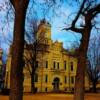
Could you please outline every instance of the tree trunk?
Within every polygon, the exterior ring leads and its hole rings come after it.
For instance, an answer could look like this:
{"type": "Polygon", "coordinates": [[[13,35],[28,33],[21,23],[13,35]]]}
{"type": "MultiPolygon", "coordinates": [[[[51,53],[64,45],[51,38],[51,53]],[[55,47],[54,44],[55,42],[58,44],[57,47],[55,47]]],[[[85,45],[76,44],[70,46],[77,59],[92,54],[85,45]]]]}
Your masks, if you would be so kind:
{"type": "Polygon", "coordinates": [[[81,55],[80,56],[78,59],[77,69],[76,76],[75,87],[74,100],[84,100],[84,82],[85,70],[85,65],[86,67],[85,63],[86,65],[85,61],[85,57],[81,55]]]}
{"type": "Polygon", "coordinates": [[[23,78],[24,80],[23,73],[23,59],[24,43],[24,35],[25,31],[24,33],[25,21],[26,11],[28,3],[29,2],[25,2],[28,0],[11,0],[11,2],[13,5],[15,9],[15,19],[14,23],[15,21],[14,26],[14,36],[12,48],[12,56],[11,67],[10,82],[10,95],[9,99],[12,100],[22,100],[23,98],[23,78]]]}
{"type": "Polygon", "coordinates": [[[34,75],[34,74],[32,74],[31,77],[31,93],[35,93],[35,87],[34,80],[35,82],[34,75]]]}
{"type": "Polygon", "coordinates": [[[87,58],[87,53],[89,41],[91,29],[92,27],[91,28],[91,23],[88,23],[88,21],[85,22],[87,22],[83,32],[82,35],[81,43],[79,48],[77,52],[76,53],[78,60],[77,69],[75,83],[74,99],[75,100],[84,100],[84,85],[85,81],[84,83],[85,79],[84,81],[85,75],[86,62],[87,58]]]}
{"type": "Polygon", "coordinates": [[[32,52],[34,52],[33,56],[34,54],[32,61],[33,59],[32,68],[31,81],[31,92],[34,93],[36,92],[35,87],[35,82],[34,84],[35,80],[35,73],[37,66],[36,61],[37,51],[36,53],[37,48],[37,44],[35,42],[34,45],[34,51],[32,52]]]}

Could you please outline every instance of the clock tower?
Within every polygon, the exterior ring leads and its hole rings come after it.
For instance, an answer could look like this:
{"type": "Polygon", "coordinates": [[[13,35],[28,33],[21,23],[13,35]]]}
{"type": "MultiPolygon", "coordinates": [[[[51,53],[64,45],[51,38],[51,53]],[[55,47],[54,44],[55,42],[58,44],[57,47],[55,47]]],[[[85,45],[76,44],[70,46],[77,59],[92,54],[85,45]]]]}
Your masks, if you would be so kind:
{"type": "Polygon", "coordinates": [[[41,20],[39,25],[37,35],[37,39],[41,39],[42,38],[43,40],[43,38],[50,39],[51,39],[51,25],[44,19],[42,20],[41,20]]]}

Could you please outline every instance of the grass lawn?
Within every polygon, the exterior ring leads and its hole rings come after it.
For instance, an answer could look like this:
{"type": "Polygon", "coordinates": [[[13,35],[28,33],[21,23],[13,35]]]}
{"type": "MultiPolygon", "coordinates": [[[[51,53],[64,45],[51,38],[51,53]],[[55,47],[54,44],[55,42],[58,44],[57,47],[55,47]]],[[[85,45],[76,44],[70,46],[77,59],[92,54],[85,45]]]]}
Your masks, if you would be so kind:
{"type": "MultiPolygon", "coordinates": [[[[33,95],[29,94],[31,95],[28,94],[26,95],[24,95],[24,99],[22,100],[73,100],[73,95],[69,94],[37,94],[33,95]]],[[[85,95],[85,100],[100,100],[100,93],[94,94],[90,93],[92,94],[89,93],[85,95]]],[[[9,100],[9,97],[7,96],[0,95],[0,100],[9,100]]]]}

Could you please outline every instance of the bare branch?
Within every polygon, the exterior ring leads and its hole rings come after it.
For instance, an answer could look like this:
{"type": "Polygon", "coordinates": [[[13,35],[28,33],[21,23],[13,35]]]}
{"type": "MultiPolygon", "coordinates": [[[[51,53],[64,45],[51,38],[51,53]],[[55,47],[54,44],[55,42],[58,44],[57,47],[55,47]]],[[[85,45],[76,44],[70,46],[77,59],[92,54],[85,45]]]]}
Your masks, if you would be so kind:
{"type": "Polygon", "coordinates": [[[62,29],[67,31],[68,30],[74,31],[74,32],[82,34],[83,32],[83,28],[81,28],[69,27],[70,28],[66,28],[62,29]]]}
{"type": "Polygon", "coordinates": [[[84,5],[86,1],[87,0],[83,0],[83,2],[75,18],[72,23],[72,27],[75,27],[75,25],[77,21],[78,20],[80,15],[81,15],[82,11],[83,7],[84,9],[84,5]]]}

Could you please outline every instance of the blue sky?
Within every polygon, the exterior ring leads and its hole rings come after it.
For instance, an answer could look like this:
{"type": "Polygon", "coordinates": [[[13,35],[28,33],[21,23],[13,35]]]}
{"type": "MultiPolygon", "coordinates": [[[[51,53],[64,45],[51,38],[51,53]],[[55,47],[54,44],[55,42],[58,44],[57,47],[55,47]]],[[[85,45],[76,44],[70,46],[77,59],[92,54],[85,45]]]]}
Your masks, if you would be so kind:
{"type": "MultiPolygon", "coordinates": [[[[57,7],[55,7],[56,16],[55,13],[51,13],[54,11],[50,10],[46,12],[50,12],[48,13],[44,14],[48,16],[43,16],[43,11],[41,11],[42,6],[41,8],[39,5],[35,7],[37,11],[37,7],[39,11],[38,10],[37,14],[39,18],[45,17],[50,23],[52,27],[51,31],[52,29],[52,38],[54,41],[59,40],[57,41],[62,41],[63,43],[64,48],[70,48],[73,42],[81,40],[80,39],[80,35],[78,35],[69,31],[69,32],[64,31],[63,28],[67,26],[66,25],[65,23],[66,23],[68,24],[70,20],[68,20],[68,17],[73,11],[72,7],[69,5],[68,4],[68,0],[63,0],[64,2],[64,4],[63,2],[59,8],[57,7]]],[[[78,7],[77,8],[74,4],[75,9],[74,12],[77,12],[75,11],[78,7]]],[[[40,0],[38,1],[42,1],[44,0],[40,0]]]]}
{"type": "MultiPolygon", "coordinates": [[[[62,0],[65,2],[61,4],[59,8],[57,6],[53,6],[51,9],[47,10],[47,6],[44,4],[43,6],[44,1],[43,3],[44,0],[39,0],[35,1],[41,3],[37,5],[33,5],[32,0],[29,1],[31,1],[29,5],[28,11],[30,11],[30,14],[28,16],[30,20],[33,20],[34,16],[35,17],[40,20],[41,19],[45,17],[50,23],[52,27],[52,37],[53,41],[59,40],[57,41],[62,41],[63,43],[64,48],[71,48],[71,45],[77,41],[78,42],[80,41],[81,35],[78,34],[70,31],[67,31],[61,30],[65,27],[69,25],[70,25],[71,21],[74,17],[73,17],[76,13],[79,7],[80,6],[74,3],[74,5],[70,5],[70,1],[68,0],[62,0]],[[55,7],[55,9],[53,12],[53,7],[55,7]],[[55,11],[56,12],[56,16],[55,13],[52,13],[55,11]],[[46,11],[44,15],[43,12],[45,11],[46,11]],[[31,6],[35,6],[33,7],[31,9],[31,6]],[[70,14],[70,18],[69,16],[70,14]]],[[[3,49],[7,52],[8,52],[9,42],[8,44],[8,39],[11,40],[12,40],[13,33],[14,19],[13,10],[10,11],[8,16],[7,16],[7,12],[10,6],[6,3],[5,5],[5,1],[10,1],[8,0],[0,0],[0,46],[4,48],[3,49]],[[7,18],[8,17],[8,20],[7,18]]],[[[76,0],[72,0],[73,2],[76,0]]],[[[79,20],[80,22],[83,20],[79,20]]],[[[58,4],[59,6],[59,1],[58,4]]],[[[93,33],[95,32],[94,30],[93,33]]],[[[83,0],[79,0],[81,1],[83,0]]]]}
{"type": "MultiPolygon", "coordinates": [[[[65,23],[69,22],[67,20],[67,18],[72,11],[71,7],[69,6],[68,5],[66,1],[68,1],[66,0],[65,1],[61,6],[60,8],[55,9],[56,13],[58,14],[57,16],[53,15],[52,11],[48,14],[47,14],[48,16],[46,16],[44,16],[48,19],[51,24],[52,28],[52,38],[54,41],[59,40],[57,41],[62,41],[64,43],[64,47],[67,48],[69,48],[73,42],[74,41],[79,41],[80,37],[81,36],[74,34],[76,33],[67,32],[63,30],[62,30],[65,26],[64,22],[65,23]],[[49,16],[49,18],[50,17],[52,18],[50,19],[47,17],[49,16]],[[54,16],[52,17],[50,16],[54,16]]],[[[9,0],[1,0],[0,0],[0,7],[2,7],[0,11],[0,19],[1,17],[0,22],[1,23],[0,30],[0,37],[1,39],[2,37],[2,42],[0,38],[1,45],[1,47],[2,45],[4,49],[6,49],[9,47],[5,45],[9,45],[4,43],[6,42],[4,41],[7,41],[9,35],[9,39],[12,38],[13,28],[13,20],[7,20],[6,20],[6,16],[7,10],[9,7],[3,3],[6,3],[4,2],[9,0]],[[8,21],[10,22],[8,23],[7,21],[8,21]],[[3,38],[2,36],[3,34],[3,38]]],[[[38,5],[36,6],[34,6],[34,10],[36,13],[38,18],[42,18],[44,17],[43,14],[42,15],[43,11],[41,11],[41,7],[38,5]]],[[[43,0],[39,0],[39,1],[41,4],[43,0]]],[[[30,3],[30,7],[31,5],[33,3],[30,3]]],[[[11,15],[10,16],[11,18],[11,15]]],[[[32,16],[31,17],[32,19],[32,16]]]]}

